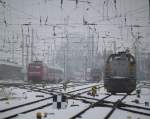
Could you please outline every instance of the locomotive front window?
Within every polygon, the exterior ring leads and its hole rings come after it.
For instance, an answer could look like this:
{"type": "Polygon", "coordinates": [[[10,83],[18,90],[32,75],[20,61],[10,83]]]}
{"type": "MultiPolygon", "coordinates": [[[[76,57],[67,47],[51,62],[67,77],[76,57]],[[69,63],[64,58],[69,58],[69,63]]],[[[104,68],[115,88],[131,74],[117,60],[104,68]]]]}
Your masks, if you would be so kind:
{"type": "Polygon", "coordinates": [[[36,66],[38,65],[34,66],[36,65],[30,65],[29,68],[31,70],[36,70],[41,68],[41,66],[40,65],[36,66]]]}
{"type": "Polygon", "coordinates": [[[114,58],[117,60],[121,60],[121,58],[119,57],[114,58]]]}

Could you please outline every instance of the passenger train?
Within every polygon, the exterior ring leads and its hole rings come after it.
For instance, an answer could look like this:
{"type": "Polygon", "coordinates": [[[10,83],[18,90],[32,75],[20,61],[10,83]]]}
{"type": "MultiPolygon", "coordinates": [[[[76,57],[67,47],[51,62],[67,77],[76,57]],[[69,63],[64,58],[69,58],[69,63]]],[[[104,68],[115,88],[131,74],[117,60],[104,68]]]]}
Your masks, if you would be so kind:
{"type": "Polygon", "coordinates": [[[134,56],[132,55],[128,52],[120,52],[116,54],[111,54],[107,59],[105,66],[104,77],[104,86],[107,91],[113,94],[118,93],[126,93],[130,94],[136,87],[136,62],[134,56]]]}
{"type": "Polygon", "coordinates": [[[63,71],[60,69],[52,67],[50,67],[41,61],[35,61],[33,62],[28,65],[27,76],[28,74],[27,78],[28,76],[28,81],[31,82],[39,83],[43,82],[48,83],[57,83],[61,81],[62,81],[63,77],[63,71]]]}
{"type": "Polygon", "coordinates": [[[23,80],[23,74],[24,76],[22,68],[20,65],[6,62],[2,62],[4,63],[0,63],[0,80],[23,80]]]}

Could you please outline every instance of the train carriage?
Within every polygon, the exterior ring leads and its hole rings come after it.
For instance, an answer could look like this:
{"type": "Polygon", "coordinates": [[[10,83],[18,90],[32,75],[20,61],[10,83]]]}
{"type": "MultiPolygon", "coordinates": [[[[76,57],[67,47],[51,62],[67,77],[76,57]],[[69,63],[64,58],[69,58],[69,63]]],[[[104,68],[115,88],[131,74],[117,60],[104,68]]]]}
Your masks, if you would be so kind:
{"type": "Polygon", "coordinates": [[[124,52],[120,52],[117,54],[111,54],[108,58],[106,62],[105,69],[104,82],[104,86],[108,92],[114,93],[131,93],[136,87],[136,64],[135,59],[130,53],[124,52]]]}
{"type": "Polygon", "coordinates": [[[21,66],[17,64],[9,63],[5,62],[3,63],[4,62],[0,63],[0,80],[23,80],[23,71],[21,66]]]}
{"type": "Polygon", "coordinates": [[[31,82],[37,82],[35,83],[46,82],[57,83],[61,81],[62,81],[63,77],[63,71],[60,69],[53,67],[49,67],[44,63],[41,61],[35,61],[31,63],[28,65],[28,72],[27,70],[28,76],[28,81],[31,82]]]}

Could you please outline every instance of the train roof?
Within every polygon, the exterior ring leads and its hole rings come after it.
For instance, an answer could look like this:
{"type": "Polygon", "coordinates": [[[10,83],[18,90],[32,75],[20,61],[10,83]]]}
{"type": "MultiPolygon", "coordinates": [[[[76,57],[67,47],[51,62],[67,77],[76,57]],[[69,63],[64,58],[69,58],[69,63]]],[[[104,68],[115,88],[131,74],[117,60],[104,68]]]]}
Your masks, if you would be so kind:
{"type": "Polygon", "coordinates": [[[15,67],[21,68],[23,67],[19,64],[11,62],[4,61],[0,61],[0,65],[12,66],[15,67]]]}
{"type": "Polygon", "coordinates": [[[131,56],[131,53],[124,51],[120,51],[122,52],[118,52],[111,55],[118,56],[130,54],[131,56]]]}
{"type": "Polygon", "coordinates": [[[42,61],[34,61],[30,63],[28,63],[32,65],[33,64],[41,64],[44,65],[42,64],[46,65],[49,69],[52,69],[64,71],[64,69],[58,65],[57,64],[53,65],[49,65],[45,63],[42,61]]]}
{"type": "Polygon", "coordinates": [[[110,54],[110,56],[115,57],[130,56],[134,57],[131,53],[123,51],[122,52],[114,53],[115,54],[110,54]]]}
{"type": "Polygon", "coordinates": [[[131,53],[124,51],[123,52],[119,52],[114,54],[112,54],[108,57],[106,61],[107,63],[113,60],[118,60],[127,58],[130,59],[130,62],[135,63],[135,58],[131,53]]]}
{"type": "Polygon", "coordinates": [[[64,69],[57,64],[53,65],[52,67],[52,65],[48,67],[52,68],[55,68],[63,71],[64,69]]]}
{"type": "Polygon", "coordinates": [[[43,64],[43,61],[34,61],[30,63],[28,64],[43,64]]]}

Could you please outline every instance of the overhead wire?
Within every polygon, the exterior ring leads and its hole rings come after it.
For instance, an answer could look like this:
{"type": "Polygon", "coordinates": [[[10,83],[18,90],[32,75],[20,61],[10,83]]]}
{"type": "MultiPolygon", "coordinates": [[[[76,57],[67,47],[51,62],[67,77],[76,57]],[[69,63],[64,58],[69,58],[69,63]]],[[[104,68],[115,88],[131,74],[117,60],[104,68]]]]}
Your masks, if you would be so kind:
{"type": "Polygon", "coordinates": [[[27,16],[31,16],[30,17],[37,20],[38,17],[36,17],[31,14],[27,13],[22,10],[18,10],[18,9],[9,4],[8,4],[5,6],[10,8],[10,9],[23,14],[27,16]]]}
{"type": "MultiPolygon", "coordinates": [[[[20,11],[20,10],[19,11],[16,9],[15,8],[11,7],[11,10],[13,8],[13,10],[14,10],[21,13],[23,13],[25,15],[31,16],[32,18],[38,19],[32,15],[30,14],[25,13],[24,11],[20,11]]],[[[134,12],[134,15],[137,12],[136,10],[140,10],[145,8],[142,7],[134,10],[131,10],[125,13],[127,13],[129,14],[134,12]]],[[[123,18],[125,16],[111,17],[111,18],[109,18],[109,20],[108,20],[110,22],[112,19],[116,19],[116,18],[123,18]]],[[[61,24],[47,24],[46,26],[51,26],[52,25],[53,26],[53,25],[61,25],[61,24]]],[[[8,24],[8,25],[21,25],[21,24],[8,24]]],[[[96,25],[107,25],[107,24],[96,24],[96,25]]],[[[116,26],[119,26],[120,24],[112,24],[116,26]]],[[[35,25],[35,24],[31,24],[31,25],[35,25]]],[[[71,15],[72,11],[70,12],[71,15]]],[[[73,24],[73,25],[76,25],[76,24],[73,24]]],[[[102,21],[103,23],[104,21],[102,21]]],[[[110,24],[108,24],[109,26],[110,24]]],[[[64,25],[66,25],[64,24],[64,25]]],[[[9,5],[10,6],[10,5],[9,5]]],[[[91,7],[92,7],[92,6],[91,7]]],[[[37,25],[38,25],[38,24],[37,25]]],[[[62,25],[63,25],[63,24],[62,25]]],[[[81,25],[81,24],[80,24],[81,25]]],[[[130,26],[129,26],[130,27],[130,26]]]]}
{"type": "MultiPolygon", "coordinates": [[[[37,20],[37,17],[34,16],[30,14],[25,13],[24,11],[20,11],[19,9],[19,11],[15,8],[11,6],[8,4],[6,5],[8,6],[12,9],[16,11],[24,14],[25,15],[31,16],[33,18],[37,20]]],[[[109,18],[109,21],[113,19],[120,18],[124,16],[119,16],[117,17],[113,17],[109,18]]],[[[128,14],[135,11],[138,12],[135,10],[139,10],[137,9],[134,10],[126,12],[126,15],[128,12],[128,14]]],[[[143,8],[138,8],[140,9],[144,8],[142,7],[143,8]]],[[[72,12],[71,10],[70,15],[72,12]]],[[[90,6],[92,7],[91,4],[90,6]]]]}

